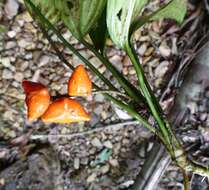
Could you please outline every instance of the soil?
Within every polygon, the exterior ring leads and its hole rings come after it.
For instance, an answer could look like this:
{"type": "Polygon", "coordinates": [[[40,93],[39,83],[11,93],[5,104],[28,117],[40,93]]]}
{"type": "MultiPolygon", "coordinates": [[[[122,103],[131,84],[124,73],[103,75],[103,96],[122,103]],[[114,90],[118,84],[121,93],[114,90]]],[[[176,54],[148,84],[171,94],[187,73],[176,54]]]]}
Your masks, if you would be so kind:
{"type": "MultiPolygon", "coordinates": [[[[49,86],[51,95],[66,94],[67,90],[67,81],[72,71],[62,63],[51,45],[27,12],[21,0],[7,0],[0,3],[0,109],[0,190],[39,190],[43,189],[58,190],[64,189],[77,190],[100,190],[131,189],[151,151],[158,141],[155,136],[141,126],[123,111],[112,105],[100,94],[95,94],[90,100],[80,99],[82,103],[91,114],[92,118],[90,122],[68,125],[44,124],[40,121],[29,123],[26,118],[26,108],[24,102],[25,97],[21,85],[22,79],[37,81],[49,86]]],[[[180,114],[175,119],[175,129],[180,139],[191,158],[208,165],[208,158],[209,138],[208,134],[209,120],[209,113],[208,109],[209,95],[207,74],[205,68],[194,78],[201,78],[197,86],[189,77],[182,82],[185,76],[192,76],[200,67],[193,67],[192,63],[207,59],[209,54],[203,52],[195,61],[196,53],[201,51],[208,40],[206,35],[208,31],[206,20],[208,19],[207,4],[193,2],[188,5],[188,14],[183,24],[179,26],[169,20],[163,20],[147,24],[135,33],[134,37],[138,55],[151,85],[162,106],[167,114],[176,104],[180,114]],[[194,68],[187,73],[189,67],[194,68]]],[[[107,55],[110,61],[135,85],[137,84],[134,68],[124,52],[114,47],[110,39],[107,40],[107,55]]],[[[155,190],[170,190],[183,189],[183,178],[180,171],[174,164],[170,163],[155,190]]],[[[98,59],[72,36],[69,32],[64,30],[62,32],[66,39],[78,49],[80,53],[91,61],[97,69],[117,85],[110,74],[98,59]]],[[[67,61],[74,66],[82,64],[80,60],[63,46],[53,34],[53,40],[67,61]]],[[[192,190],[205,190],[209,188],[208,180],[192,174],[191,178],[192,190]]],[[[163,1],[155,0],[146,7],[146,13],[157,8],[163,1]]],[[[104,86],[93,74],[89,72],[93,81],[99,85],[104,86]]]]}

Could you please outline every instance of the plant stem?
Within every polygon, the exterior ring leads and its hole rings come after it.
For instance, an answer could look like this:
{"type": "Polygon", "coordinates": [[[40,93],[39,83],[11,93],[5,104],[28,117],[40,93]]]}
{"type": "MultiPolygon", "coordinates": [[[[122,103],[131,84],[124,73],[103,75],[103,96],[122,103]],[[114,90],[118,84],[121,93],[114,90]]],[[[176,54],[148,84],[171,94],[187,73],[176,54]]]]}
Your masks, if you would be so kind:
{"type": "MultiPolygon", "coordinates": [[[[193,162],[188,159],[183,148],[173,132],[167,120],[163,117],[162,117],[158,111],[158,106],[154,102],[158,101],[152,99],[155,98],[155,97],[151,89],[148,85],[149,85],[144,75],[143,71],[133,48],[128,44],[127,43],[126,49],[127,53],[129,56],[135,68],[137,74],[139,85],[147,101],[154,118],[155,118],[158,124],[162,134],[160,138],[165,145],[171,157],[175,162],[184,172],[189,173],[187,172],[192,172],[202,176],[205,176],[209,178],[209,169],[206,167],[199,164],[193,162]]],[[[159,134],[158,132],[157,135],[159,134]]]]}
{"type": "Polygon", "coordinates": [[[157,100],[153,101],[153,97],[155,98],[147,81],[145,76],[144,75],[142,68],[139,62],[136,54],[134,50],[129,43],[126,44],[126,49],[125,49],[136,71],[137,76],[140,89],[141,89],[144,96],[148,104],[152,114],[153,114],[153,116],[156,120],[162,133],[163,137],[166,140],[164,141],[167,145],[167,147],[170,153],[173,154],[169,131],[167,128],[166,124],[163,119],[158,110],[159,110],[158,105],[157,105],[153,102],[157,102],[157,100]]]}
{"type": "Polygon", "coordinates": [[[134,100],[139,103],[142,102],[146,102],[144,98],[138,89],[127,80],[112,64],[110,61],[103,56],[90,44],[86,41],[84,40],[80,40],[81,43],[87,48],[92,51],[95,55],[106,67],[118,81],[120,85],[121,85],[127,94],[134,100]]]}
{"type": "Polygon", "coordinates": [[[118,105],[118,106],[126,111],[127,111],[127,113],[136,119],[143,125],[152,132],[159,135],[160,139],[161,138],[163,137],[159,134],[158,133],[154,127],[152,126],[139,114],[127,104],[123,103],[116,98],[113,97],[107,94],[104,95],[115,104],[118,105]]]}

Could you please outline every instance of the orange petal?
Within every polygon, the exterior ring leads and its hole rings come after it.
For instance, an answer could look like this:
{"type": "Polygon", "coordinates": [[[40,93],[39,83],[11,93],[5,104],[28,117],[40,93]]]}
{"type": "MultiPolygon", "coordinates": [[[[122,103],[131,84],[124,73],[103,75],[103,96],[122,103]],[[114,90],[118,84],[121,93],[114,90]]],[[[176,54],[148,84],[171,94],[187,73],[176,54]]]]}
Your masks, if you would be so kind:
{"type": "Polygon", "coordinates": [[[70,123],[75,122],[88,121],[90,120],[90,116],[89,115],[78,101],[70,99],[71,98],[62,98],[53,102],[49,107],[42,117],[42,120],[47,123],[70,123]]]}
{"type": "Polygon", "coordinates": [[[78,65],[75,69],[70,78],[68,84],[68,94],[71,96],[87,96],[91,95],[92,87],[92,83],[83,65],[78,65]]]}
{"type": "Polygon", "coordinates": [[[45,87],[45,86],[40,83],[33,82],[24,80],[22,83],[22,84],[24,91],[26,94],[34,91],[40,90],[47,87],[45,87]]]}
{"type": "Polygon", "coordinates": [[[50,96],[48,90],[45,88],[43,89],[31,92],[26,95],[26,103],[28,110],[28,119],[29,121],[33,121],[37,119],[42,115],[43,115],[45,111],[46,111],[50,104],[50,96]]]}

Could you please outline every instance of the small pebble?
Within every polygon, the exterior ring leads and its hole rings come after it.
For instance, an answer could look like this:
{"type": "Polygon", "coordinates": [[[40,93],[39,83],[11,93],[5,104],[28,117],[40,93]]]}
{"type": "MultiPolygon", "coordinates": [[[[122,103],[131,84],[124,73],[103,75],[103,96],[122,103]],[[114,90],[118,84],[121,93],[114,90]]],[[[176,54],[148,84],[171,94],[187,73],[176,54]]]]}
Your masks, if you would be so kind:
{"type": "Polygon", "coordinates": [[[103,143],[106,148],[112,149],[113,147],[112,142],[110,141],[106,141],[103,143]]]}
{"type": "Polygon", "coordinates": [[[14,75],[13,77],[13,73],[9,70],[8,69],[4,69],[2,74],[2,78],[5,79],[13,79],[14,75]]]}

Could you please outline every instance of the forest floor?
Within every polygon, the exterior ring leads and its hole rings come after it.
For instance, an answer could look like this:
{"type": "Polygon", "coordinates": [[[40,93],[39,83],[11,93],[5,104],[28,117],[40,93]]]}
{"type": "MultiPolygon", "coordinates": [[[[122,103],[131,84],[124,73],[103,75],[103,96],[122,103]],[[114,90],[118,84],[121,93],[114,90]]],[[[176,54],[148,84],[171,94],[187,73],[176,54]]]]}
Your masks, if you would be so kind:
{"type": "MultiPolygon", "coordinates": [[[[131,189],[146,159],[149,151],[155,146],[156,140],[155,136],[141,126],[124,112],[110,103],[100,94],[96,94],[87,101],[80,99],[92,116],[91,122],[68,125],[44,124],[40,121],[29,123],[26,118],[26,108],[24,104],[25,97],[21,85],[22,79],[37,81],[49,86],[51,95],[66,94],[67,90],[67,84],[71,71],[59,59],[51,46],[25,9],[21,0],[7,0],[0,3],[0,142],[0,190],[26,189],[41,190],[65,189],[76,190],[100,190],[131,189]]],[[[149,81],[165,112],[169,113],[175,103],[176,88],[182,80],[181,76],[185,66],[189,65],[198,49],[194,49],[205,32],[203,25],[206,11],[202,5],[195,5],[189,4],[187,17],[182,26],[178,26],[173,22],[166,20],[148,24],[135,33],[135,46],[149,81]]],[[[179,123],[176,129],[178,136],[185,147],[190,147],[189,152],[193,159],[209,164],[208,154],[209,150],[209,102],[208,81],[204,79],[201,83],[202,87],[196,96],[184,105],[189,111],[184,114],[184,120],[179,123]]],[[[136,85],[136,77],[134,69],[125,53],[113,46],[112,42],[108,39],[107,55],[112,64],[136,85]]],[[[183,178],[178,168],[172,162],[167,168],[155,190],[175,190],[183,188],[183,178]]],[[[97,68],[117,86],[116,82],[111,77],[105,67],[94,55],[75,40],[68,31],[62,31],[66,39],[72,44],[97,68]]],[[[82,63],[77,57],[60,44],[56,36],[50,36],[56,43],[66,60],[74,66],[82,63]]],[[[201,177],[192,175],[192,190],[203,190],[209,188],[208,180],[201,177]]],[[[154,0],[146,9],[147,11],[156,9],[162,1],[154,0]]],[[[92,80],[99,85],[104,85],[91,73],[92,80]]]]}

